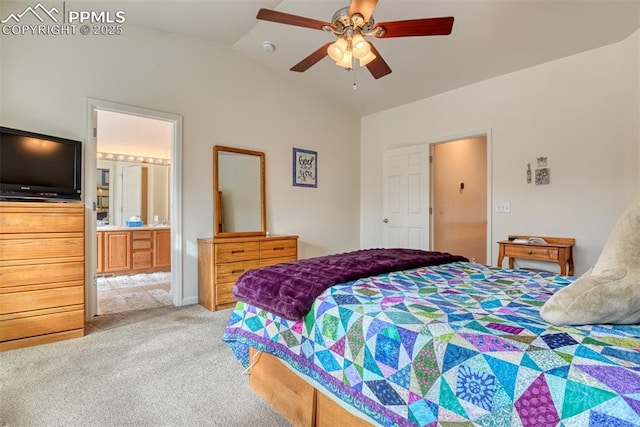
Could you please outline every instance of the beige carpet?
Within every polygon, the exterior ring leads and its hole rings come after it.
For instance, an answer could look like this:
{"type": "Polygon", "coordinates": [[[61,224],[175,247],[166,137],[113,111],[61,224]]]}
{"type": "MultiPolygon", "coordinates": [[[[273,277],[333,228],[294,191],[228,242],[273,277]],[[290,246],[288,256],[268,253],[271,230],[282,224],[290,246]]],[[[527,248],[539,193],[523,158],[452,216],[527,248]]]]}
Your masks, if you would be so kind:
{"type": "Polygon", "coordinates": [[[0,426],[288,426],[286,422],[250,390],[247,376],[241,375],[242,368],[220,338],[231,311],[211,312],[197,305],[179,308],[165,307],[127,313],[101,316],[88,325],[86,337],[41,346],[9,351],[0,353],[0,426]]]}

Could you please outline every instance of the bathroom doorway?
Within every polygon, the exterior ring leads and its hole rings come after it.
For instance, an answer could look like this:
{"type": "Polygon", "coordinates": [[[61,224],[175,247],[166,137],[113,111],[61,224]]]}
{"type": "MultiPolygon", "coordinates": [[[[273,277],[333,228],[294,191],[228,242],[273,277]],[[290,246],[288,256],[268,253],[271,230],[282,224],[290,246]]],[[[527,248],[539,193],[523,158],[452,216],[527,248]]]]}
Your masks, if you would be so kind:
{"type": "Polygon", "coordinates": [[[181,243],[179,239],[181,226],[179,189],[180,183],[181,118],[174,115],[90,99],[91,144],[87,144],[85,161],[87,198],[93,197],[94,214],[90,213],[87,228],[88,263],[87,274],[91,279],[86,293],[87,321],[96,315],[118,313],[167,305],[181,305],[182,295],[181,270],[181,243]],[[137,206],[132,200],[135,196],[139,199],[137,206]],[[138,176],[137,182],[131,176],[138,176]]]}

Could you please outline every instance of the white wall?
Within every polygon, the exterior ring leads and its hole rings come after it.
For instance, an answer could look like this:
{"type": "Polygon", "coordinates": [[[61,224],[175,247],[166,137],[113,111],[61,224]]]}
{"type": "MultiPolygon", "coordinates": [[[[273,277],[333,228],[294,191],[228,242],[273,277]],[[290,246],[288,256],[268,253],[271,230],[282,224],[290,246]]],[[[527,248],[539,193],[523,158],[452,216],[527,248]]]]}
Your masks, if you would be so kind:
{"type": "Polygon", "coordinates": [[[497,242],[512,234],[544,235],[576,238],[575,257],[576,274],[580,274],[594,264],[613,224],[621,213],[639,194],[640,135],[639,46],[640,31],[622,42],[488,80],[397,108],[364,117],[361,122],[361,247],[382,246],[382,153],[386,148],[440,141],[486,129],[492,129],[491,178],[493,213],[497,202],[511,202],[511,214],[492,214],[492,254],[488,254],[492,264],[496,264],[497,242]],[[529,162],[535,169],[537,156],[548,156],[551,185],[526,184],[526,167],[529,162]]]}
{"type": "Polygon", "coordinates": [[[301,258],[354,249],[359,245],[358,213],[359,193],[359,120],[334,104],[321,100],[226,47],[211,42],[140,29],[126,23],[125,35],[119,36],[2,36],[0,99],[2,107],[1,124],[6,126],[81,140],[87,140],[87,97],[176,114],[183,115],[183,237],[183,302],[197,303],[197,238],[213,236],[213,217],[212,147],[217,144],[262,151],[266,154],[267,221],[270,234],[296,234],[300,236],[299,254],[301,258]],[[292,187],[292,147],[318,151],[318,189],[292,187]]]}

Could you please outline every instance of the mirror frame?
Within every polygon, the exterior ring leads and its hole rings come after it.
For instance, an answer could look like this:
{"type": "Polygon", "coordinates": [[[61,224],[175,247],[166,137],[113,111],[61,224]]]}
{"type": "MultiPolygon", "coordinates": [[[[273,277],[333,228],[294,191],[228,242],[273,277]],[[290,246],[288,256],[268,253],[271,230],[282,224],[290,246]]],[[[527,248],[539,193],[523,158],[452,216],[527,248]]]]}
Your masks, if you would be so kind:
{"type": "Polygon", "coordinates": [[[231,147],[215,145],[213,148],[213,173],[214,191],[213,196],[214,219],[213,223],[214,237],[220,238],[233,237],[266,236],[266,213],[265,190],[265,156],[264,152],[255,151],[231,147]],[[256,230],[227,232],[219,231],[217,225],[221,216],[220,201],[218,195],[220,190],[219,189],[218,177],[219,155],[220,152],[226,152],[256,156],[260,157],[260,173],[261,213],[261,230],[256,230]]]}

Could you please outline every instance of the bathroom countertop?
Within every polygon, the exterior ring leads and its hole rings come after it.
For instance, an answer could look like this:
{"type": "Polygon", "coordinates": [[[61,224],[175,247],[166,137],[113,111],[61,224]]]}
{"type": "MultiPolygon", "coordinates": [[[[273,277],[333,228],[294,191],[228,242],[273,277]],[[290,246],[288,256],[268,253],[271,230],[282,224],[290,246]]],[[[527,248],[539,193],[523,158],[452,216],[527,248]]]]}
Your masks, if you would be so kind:
{"type": "Polygon", "coordinates": [[[97,231],[120,231],[127,230],[125,231],[136,230],[142,230],[163,229],[171,229],[170,225],[148,225],[136,227],[117,226],[113,225],[104,225],[102,226],[97,226],[97,231]]]}

